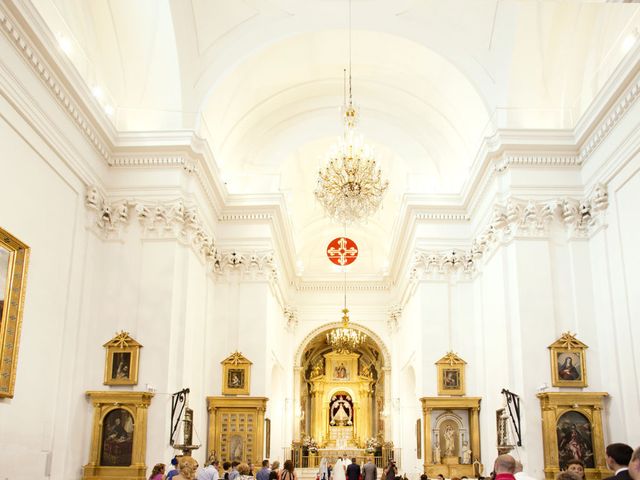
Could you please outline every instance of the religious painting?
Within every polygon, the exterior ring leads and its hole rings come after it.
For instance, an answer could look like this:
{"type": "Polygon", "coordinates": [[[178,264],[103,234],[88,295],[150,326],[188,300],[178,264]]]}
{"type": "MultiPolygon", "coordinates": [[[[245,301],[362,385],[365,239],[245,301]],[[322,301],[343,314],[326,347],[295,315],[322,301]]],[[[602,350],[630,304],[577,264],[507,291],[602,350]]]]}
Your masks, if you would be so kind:
{"type": "Polygon", "coordinates": [[[585,463],[586,480],[596,480],[610,475],[606,465],[603,429],[604,401],[608,394],[604,392],[573,392],[546,392],[538,394],[542,417],[542,425],[544,460],[544,470],[546,480],[554,480],[558,472],[564,469],[569,461],[576,459],[585,463]]]}
{"type": "Polygon", "coordinates": [[[250,392],[250,367],[252,363],[239,352],[236,351],[221,362],[223,369],[223,380],[222,393],[226,395],[248,395],[250,392]]]}
{"type": "Polygon", "coordinates": [[[348,380],[349,378],[349,373],[343,362],[339,363],[341,364],[335,366],[334,369],[334,374],[333,376],[334,380],[348,380]]]}
{"type": "Polygon", "coordinates": [[[100,466],[114,466],[123,467],[130,466],[132,462],[132,451],[134,424],[132,414],[125,409],[121,408],[117,408],[106,414],[103,421],[100,462],[100,466]]]}
{"type": "Polygon", "coordinates": [[[340,392],[330,398],[331,400],[329,408],[329,413],[330,425],[335,426],[349,426],[353,425],[353,410],[354,412],[352,397],[345,392],[340,392]]]}
{"type": "Polygon", "coordinates": [[[0,397],[13,397],[13,393],[17,368],[18,349],[26,289],[26,277],[30,250],[28,246],[20,241],[0,227],[0,360],[0,397]]]}
{"type": "Polygon", "coordinates": [[[552,385],[558,387],[566,386],[569,387],[587,387],[586,368],[586,350],[588,347],[569,332],[565,332],[558,340],[548,347],[551,353],[552,385]]]}
{"type": "Polygon", "coordinates": [[[465,379],[464,375],[466,362],[453,352],[448,352],[446,355],[436,362],[438,373],[438,395],[449,395],[456,396],[465,394],[465,379]]]}
{"type": "Polygon", "coordinates": [[[245,460],[244,449],[244,440],[243,436],[239,435],[231,435],[229,439],[229,461],[237,461],[241,462],[245,460]]]}
{"type": "Polygon", "coordinates": [[[584,463],[586,468],[594,468],[594,457],[591,424],[588,418],[584,415],[575,411],[568,411],[559,417],[556,428],[557,432],[558,454],[559,464],[560,468],[564,470],[568,461],[574,459],[580,460],[584,463]]]}
{"type": "Polygon", "coordinates": [[[129,336],[129,332],[121,331],[112,339],[103,345],[106,350],[105,375],[104,382],[105,385],[136,385],[138,381],[139,352],[142,345],[129,336]]]}

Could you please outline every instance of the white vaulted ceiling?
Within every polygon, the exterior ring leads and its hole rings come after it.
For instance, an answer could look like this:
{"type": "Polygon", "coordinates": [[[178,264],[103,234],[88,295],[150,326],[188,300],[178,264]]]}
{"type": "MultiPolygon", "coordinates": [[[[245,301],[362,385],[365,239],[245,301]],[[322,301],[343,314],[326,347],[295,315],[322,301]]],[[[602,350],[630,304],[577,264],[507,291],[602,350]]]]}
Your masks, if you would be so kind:
{"type": "MultiPolygon", "coordinates": [[[[105,92],[99,102],[114,107],[113,122],[120,131],[153,131],[194,130],[208,141],[230,193],[247,194],[283,193],[296,242],[296,255],[310,276],[331,272],[322,253],[327,242],[343,229],[328,222],[312,196],[317,170],[340,131],[339,107],[342,103],[342,72],[347,62],[347,0],[32,0],[53,33],[70,42],[69,57],[90,87],[98,86],[105,92]]],[[[460,193],[483,138],[499,128],[572,129],[626,54],[627,39],[640,24],[639,6],[578,2],[499,1],[493,0],[353,0],[353,96],[362,114],[361,133],[374,148],[390,186],[382,211],[363,226],[351,228],[349,233],[360,245],[362,258],[353,266],[356,273],[378,275],[387,268],[390,240],[403,193],[460,193]]]]}

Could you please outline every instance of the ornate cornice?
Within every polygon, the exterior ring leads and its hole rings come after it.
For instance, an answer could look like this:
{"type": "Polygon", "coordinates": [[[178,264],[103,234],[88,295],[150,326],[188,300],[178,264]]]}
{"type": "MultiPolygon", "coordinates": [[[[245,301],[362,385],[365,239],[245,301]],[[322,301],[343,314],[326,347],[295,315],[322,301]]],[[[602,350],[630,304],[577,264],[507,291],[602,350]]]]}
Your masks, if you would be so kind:
{"type": "Polygon", "coordinates": [[[85,204],[88,210],[93,213],[92,225],[98,234],[105,238],[118,238],[122,235],[123,229],[129,225],[133,217],[143,229],[146,236],[157,237],[176,238],[184,244],[191,246],[202,259],[214,265],[218,255],[213,235],[208,232],[196,207],[188,204],[183,199],[167,202],[145,202],[134,199],[121,199],[110,201],[106,199],[96,186],[88,186],[85,198],[85,204]]]}
{"type": "Polygon", "coordinates": [[[102,134],[95,126],[93,121],[72,93],[73,89],[67,86],[66,81],[62,81],[49,63],[52,60],[45,60],[42,54],[32,41],[9,15],[11,4],[3,2],[0,6],[0,28],[34,72],[55,98],[103,159],[108,160],[110,153],[110,147],[104,139],[102,134]]]}
{"type": "Polygon", "coordinates": [[[410,269],[410,278],[415,280],[422,276],[431,274],[446,275],[451,273],[474,274],[480,261],[497,243],[510,241],[514,236],[542,236],[548,234],[548,227],[554,221],[565,226],[569,235],[575,237],[587,237],[590,232],[600,227],[604,221],[604,214],[608,206],[608,193],[605,185],[598,184],[588,196],[581,200],[565,198],[544,201],[526,200],[511,198],[505,203],[496,205],[490,222],[474,239],[470,248],[439,251],[416,250],[410,269]]]}
{"type": "Polygon", "coordinates": [[[604,117],[593,130],[588,138],[581,144],[580,149],[579,158],[581,163],[585,162],[619,122],[630,108],[636,101],[640,95],[640,77],[636,76],[633,82],[626,89],[623,94],[618,97],[616,103],[612,106],[604,117]]]}
{"type": "Polygon", "coordinates": [[[535,155],[517,154],[504,154],[493,162],[493,170],[498,173],[504,171],[510,166],[514,165],[519,166],[533,166],[556,167],[576,167],[581,165],[581,159],[576,155],[549,155],[539,154],[535,155]]]}
{"type": "MultiPolygon", "coordinates": [[[[345,287],[343,283],[334,281],[299,281],[291,283],[297,292],[342,292],[345,287]]],[[[350,292],[388,292],[393,288],[394,284],[390,282],[381,281],[351,281],[346,283],[346,289],[350,292]]]]}
{"type": "Polygon", "coordinates": [[[217,252],[213,268],[214,272],[218,275],[224,275],[234,273],[240,273],[244,275],[248,275],[252,278],[265,278],[271,280],[278,279],[277,270],[274,257],[274,253],[272,250],[260,251],[255,250],[249,251],[241,251],[234,249],[233,250],[219,251],[217,252]]]}

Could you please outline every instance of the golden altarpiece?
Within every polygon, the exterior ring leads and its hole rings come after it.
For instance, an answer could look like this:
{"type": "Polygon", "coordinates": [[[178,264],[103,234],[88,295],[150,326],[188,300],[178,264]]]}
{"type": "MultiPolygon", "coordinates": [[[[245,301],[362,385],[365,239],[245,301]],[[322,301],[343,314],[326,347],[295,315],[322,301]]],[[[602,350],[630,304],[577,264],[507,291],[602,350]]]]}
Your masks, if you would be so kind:
{"type": "Polygon", "coordinates": [[[83,467],[83,480],[144,480],[146,476],[146,463],[147,413],[153,394],[146,392],[114,391],[90,391],[85,394],[91,399],[94,409],[93,427],[91,442],[89,463],[83,467]]]}
{"type": "Polygon", "coordinates": [[[602,392],[545,392],[537,395],[540,400],[542,419],[545,479],[552,480],[565,467],[568,460],[575,458],[582,460],[585,464],[585,478],[589,480],[605,478],[613,475],[606,467],[602,422],[602,414],[604,400],[609,394],[602,392]]]}
{"type": "Polygon", "coordinates": [[[371,371],[365,365],[359,366],[359,354],[351,352],[340,352],[332,351],[323,355],[323,360],[318,361],[312,368],[308,382],[310,386],[311,413],[310,434],[322,448],[338,449],[363,448],[366,440],[372,436],[372,404],[374,379],[371,371]]]}
{"type": "Polygon", "coordinates": [[[482,470],[479,460],[481,455],[480,442],[479,417],[481,397],[425,397],[420,399],[422,404],[423,418],[424,454],[424,472],[430,477],[434,478],[441,473],[445,478],[462,477],[477,477],[482,470]]]}
{"type": "Polygon", "coordinates": [[[209,416],[207,450],[208,455],[216,454],[221,462],[228,461],[245,461],[250,460],[257,465],[264,457],[264,438],[265,412],[268,398],[262,397],[207,397],[207,407],[209,416]]]}

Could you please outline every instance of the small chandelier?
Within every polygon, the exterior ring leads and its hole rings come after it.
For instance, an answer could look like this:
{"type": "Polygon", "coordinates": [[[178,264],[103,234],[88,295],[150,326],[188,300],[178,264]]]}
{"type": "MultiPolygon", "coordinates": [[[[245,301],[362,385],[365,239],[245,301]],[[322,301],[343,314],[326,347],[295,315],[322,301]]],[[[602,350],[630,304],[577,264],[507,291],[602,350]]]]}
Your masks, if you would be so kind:
{"type": "Polygon", "coordinates": [[[376,212],[380,207],[384,194],[388,187],[388,181],[382,179],[381,171],[377,166],[371,149],[355,138],[355,128],[357,121],[358,113],[353,104],[351,79],[351,2],[349,2],[349,61],[348,84],[348,105],[346,87],[346,69],[345,73],[344,118],[344,128],[343,139],[330,151],[328,165],[319,171],[317,186],[314,193],[316,198],[323,206],[329,216],[335,220],[347,224],[363,220],[376,212]]]}
{"type": "Polygon", "coordinates": [[[366,335],[349,327],[349,311],[346,307],[342,310],[343,314],[342,321],[343,322],[342,327],[336,328],[326,334],[326,341],[332,348],[334,350],[340,353],[347,353],[358,350],[361,345],[366,341],[366,335]]]}
{"type": "Polygon", "coordinates": [[[347,307],[346,288],[346,270],[343,266],[344,272],[344,306],[342,310],[342,326],[331,330],[330,332],[326,334],[326,343],[339,353],[347,353],[358,350],[361,345],[366,341],[367,336],[364,334],[349,327],[349,311],[347,307]]]}

